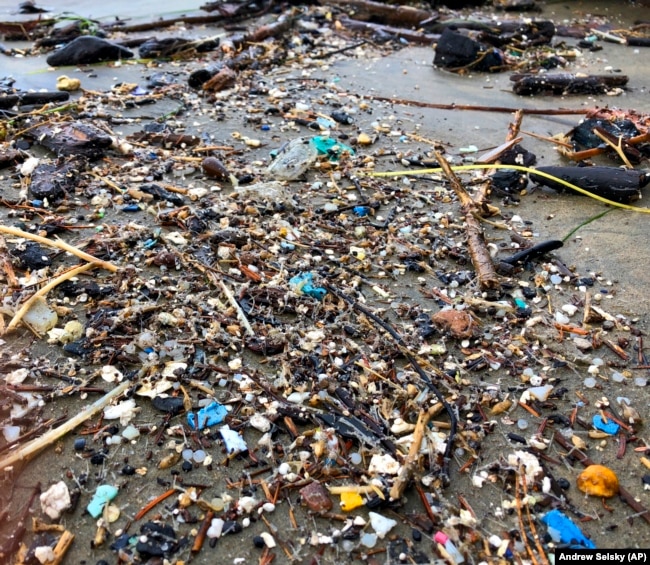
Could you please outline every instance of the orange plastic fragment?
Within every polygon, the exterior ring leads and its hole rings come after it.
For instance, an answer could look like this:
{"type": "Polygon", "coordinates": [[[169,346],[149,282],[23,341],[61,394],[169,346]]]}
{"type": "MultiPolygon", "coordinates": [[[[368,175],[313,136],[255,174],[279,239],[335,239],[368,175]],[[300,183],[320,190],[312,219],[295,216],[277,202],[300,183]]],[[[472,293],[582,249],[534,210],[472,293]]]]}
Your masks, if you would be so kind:
{"type": "Polygon", "coordinates": [[[619,483],[616,475],[610,468],[600,465],[590,465],[577,477],[577,485],[580,490],[588,495],[609,498],[619,494],[619,483]]]}

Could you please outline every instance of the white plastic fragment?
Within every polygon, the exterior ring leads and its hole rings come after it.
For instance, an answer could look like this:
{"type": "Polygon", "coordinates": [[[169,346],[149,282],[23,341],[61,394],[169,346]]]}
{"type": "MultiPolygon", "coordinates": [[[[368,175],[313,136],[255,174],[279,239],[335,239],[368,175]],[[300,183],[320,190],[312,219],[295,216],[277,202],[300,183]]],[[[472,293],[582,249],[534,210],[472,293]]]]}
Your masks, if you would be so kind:
{"type": "Polygon", "coordinates": [[[230,429],[228,425],[226,425],[220,428],[220,433],[224,442],[226,449],[229,454],[243,452],[248,450],[247,444],[237,431],[230,429]]]}
{"type": "Polygon", "coordinates": [[[259,535],[263,540],[267,548],[271,549],[277,546],[274,537],[268,532],[263,532],[259,535]]]}
{"type": "Polygon", "coordinates": [[[553,388],[551,384],[535,387],[530,388],[528,391],[530,398],[535,399],[541,401],[546,401],[548,398],[553,388]]]}
{"type": "Polygon", "coordinates": [[[121,382],[124,377],[121,371],[116,367],[112,365],[104,365],[101,370],[101,378],[107,382],[121,382]]]}
{"type": "Polygon", "coordinates": [[[399,463],[389,454],[374,454],[371,459],[368,469],[369,473],[374,474],[383,474],[396,475],[400,469],[399,463]]]}
{"type": "Polygon", "coordinates": [[[390,530],[398,524],[395,520],[386,517],[374,512],[369,512],[369,516],[371,525],[374,530],[379,538],[383,539],[390,530]]]}
{"type": "Polygon", "coordinates": [[[113,419],[119,419],[121,425],[126,426],[139,410],[137,407],[134,399],[127,399],[114,405],[108,406],[104,409],[104,419],[110,420],[113,419]]]}
{"type": "Polygon", "coordinates": [[[271,421],[265,416],[256,412],[249,420],[249,424],[254,428],[263,433],[268,432],[271,428],[271,421]]]}
{"type": "Polygon", "coordinates": [[[239,514],[245,513],[247,514],[251,513],[258,501],[254,497],[248,496],[242,496],[238,501],[237,506],[239,514]]]}
{"type": "Polygon", "coordinates": [[[513,453],[508,455],[508,464],[518,469],[520,465],[524,465],[526,479],[532,482],[542,471],[538,458],[533,454],[519,450],[518,450],[513,453]]]}
{"type": "Polygon", "coordinates": [[[5,376],[5,381],[7,384],[14,385],[20,384],[26,379],[29,374],[29,370],[25,368],[21,368],[15,370],[11,372],[5,376]]]}
{"type": "Polygon", "coordinates": [[[34,555],[38,561],[42,564],[51,563],[56,560],[56,555],[52,547],[48,546],[39,546],[34,549],[34,555]]]}
{"type": "Polygon", "coordinates": [[[20,426],[6,425],[2,429],[3,436],[8,443],[14,442],[20,437],[20,433],[21,429],[20,426]]]}
{"type": "Polygon", "coordinates": [[[125,439],[130,441],[139,437],[140,433],[140,431],[136,427],[132,425],[128,425],[122,432],[122,435],[125,439]]]}
{"type": "Polygon", "coordinates": [[[364,546],[368,548],[372,548],[376,545],[377,541],[377,535],[375,534],[369,533],[365,533],[361,536],[360,541],[360,543],[364,546]]]}
{"type": "Polygon", "coordinates": [[[58,321],[58,316],[54,310],[52,310],[43,297],[38,297],[23,317],[23,321],[28,324],[31,328],[39,334],[45,334],[51,329],[55,327],[58,321]]]}
{"type": "Polygon", "coordinates": [[[62,512],[71,507],[71,502],[69,490],[65,482],[59,481],[51,486],[44,492],[40,496],[41,510],[53,520],[57,520],[61,516],[62,512]]]}
{"type": "Polygon", "coordinates": [[[208,538],[218,538],[221,536],[225,522],[219,518],[214,518],[211,522],[210,526],[206,533],[208,538]]]}

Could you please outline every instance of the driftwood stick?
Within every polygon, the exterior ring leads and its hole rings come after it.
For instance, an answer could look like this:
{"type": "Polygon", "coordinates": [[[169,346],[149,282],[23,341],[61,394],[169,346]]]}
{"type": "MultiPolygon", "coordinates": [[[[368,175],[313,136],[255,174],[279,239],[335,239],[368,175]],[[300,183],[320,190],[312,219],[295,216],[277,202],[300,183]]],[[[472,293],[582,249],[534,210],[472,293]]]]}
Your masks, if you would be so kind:
{"type": "Polygon", "coordinates": [[[420,450],[426,429],[427,425],[433,414],[432,410],[421,410],[414,430],[413,439],[407,456],[401,470],[390,491],[390,500],[396,500],[400,499],[414,474],[418,463],[420,450]]]}
{"type": "Polygon", "coordinates": [[[109,262],[101,260],[59,239],[55,240],[51,240],[10,226],[0,225],[0,232],[35,241],[44,245],[57,248],[72,254],[86,261],[93,263],[106,270],[113,272],[117,272],[120,268],[109,262]]]}
{"type": "MultiPolygon", "coordinates": [[[[408,106],[446,110],[456,110],[477,111],[501,113],[512,113],[517,111],[517,108],[497,106],[488,106],[465,104],[457,104],[455,103],[447,104],[426,102],[399,98],[376,96],[373,95],[368,97],[373,100],[408,106]]],[[[583,115],[594,111],[592,109],[576,109],[554,108],[548,109],[526,108],[519,109],[526,115],[583,115]]],[[[341,23],[346,23],[342,20],[341,23]]]]}
{"type": "Polygon", "coordinates": [[[416,8],[410,6],[387,4],[370,0],[329,0],[328,4],[341,7],[345,10],[350,10],[358,20],[372,20],[374,23],[379,21],[391,25],[397,25],[406,27],[419,26],[421,22],[434,18],[437,15],[433,12],[416,8]]]}
{"type": "Polygon", "coordinates": [[[478,277],[480,288],[486,289],[498,288],[499,280],[489,252],[483,238],[482,231],[477,215],[481,214],[478,206],[467,192],[441,153],[436,151],[435,156],[445,175],[451,183],[452,188],[458,197],[465,217],[469,253],[478,277]]]}
{"type": "Polygon", "coordinates": [[[93,417],[130,388],[134,383],[130,381],[126,380],[102,397],[62,425],[47,432],[40,437],[29,442],[12,452],[5,458],[0,460],[0,470],[8,468],[16,464],[27,462],[42,450],[52,444],[85,421],[93,417]]]}
{"type": "Polygon", "coordinates": [[[508,125],[508,132],[505,141],[508,142],[518,137],[523,117],[523,109],[518,109],[515,113],[513,121],[508,125]]]}
{"type": "Polygon", "coordinates": [[[69,530],[65,530],[62,534],[53,550],[55,556],[53,560],[46,562],[46,565],[59,565],[64,561],[65,555],[72,543],[75,537],[69,530]]]}

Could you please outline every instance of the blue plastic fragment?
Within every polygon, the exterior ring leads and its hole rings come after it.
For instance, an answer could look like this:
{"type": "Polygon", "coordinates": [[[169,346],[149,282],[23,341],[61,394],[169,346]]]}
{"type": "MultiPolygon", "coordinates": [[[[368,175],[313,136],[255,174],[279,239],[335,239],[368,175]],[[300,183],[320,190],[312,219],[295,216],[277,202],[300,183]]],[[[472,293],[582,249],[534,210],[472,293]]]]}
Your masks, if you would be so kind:
{"type": "Polygon", "coordinates": [[[548,532],[554,542],[559,543],[569,544],[571,548],[579,548],[596,549],[595,544],[583,534],[581,530],[565,515],[560,511],[555,509],[542,516],[542,522],[546,524],[548,528],[548,532]]]}
{"type": "Polygon", "coordinates": [[[325,118],[320,116],[316,118],[316,122],[321,126],[326,129],[331,129],[335,127],[336,126],[335,122],[327,118],[325,118]]]}
{"type": "Polygon", "coordinates": [[[367,216],[370,212],[370,208],[367,206],[355,206],[353,209],[354,214],[361,217],[367,216]]]}
{"type": "Polygon", "coordinates": [[[90,502],[87,506],[87,510],[93,518],[97,518],[101,515],[106,504],[115,498],[119,491],[118,487],[111,485],[99,485],[97,488],[90,502]]]}
{"type": "Polygon", "coordinates": [[[296,275],[289,280],[289,285],[293,288],[295,292],[307,295],[318,300],[322,300],[327,293],[326,289],[322,287],[313,286],[313,273],[308,272],[296,275]]]}
{"type": "Polygon", "coordinates": [[[616,435],[621,427],[611,420],[606,422],[604,420],[600,414],[593,415],[592,422],[593,426],[597,429],[611,435],[616,435]]]}
{"type": "Polygon", "coordinates": [[[215,401],[201,409],[197,413],[189,412],[187,416],[187,420],[189,425],[192,429],[199,430],[215,425],[223,421],[227,413],[226,407],[215,401]]]}
{"type": "Polygon", "coordinates": [[[140,207],[136,204],[130,204],[125,206],[121,209],[123,212],[127,212],[131,213],[140,211],[140,207]]]}

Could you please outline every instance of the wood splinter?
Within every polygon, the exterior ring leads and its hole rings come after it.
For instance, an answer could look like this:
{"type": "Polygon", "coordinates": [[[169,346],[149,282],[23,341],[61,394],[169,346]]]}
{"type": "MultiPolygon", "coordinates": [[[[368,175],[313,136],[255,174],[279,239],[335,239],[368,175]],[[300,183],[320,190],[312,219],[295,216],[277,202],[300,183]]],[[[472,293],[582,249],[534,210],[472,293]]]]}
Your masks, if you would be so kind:
{"type": "Polygon", "coordinates": [[[479,205],[473,200],[451,168],[449,164],[440,152],[435,151],[435,156],[443,171],[460,201],[465,218],[468,247],[472,263],[477,273],[479,285],[482,289],[493,289],[499,287],[499,280],[489,252],[483,238],[481,226],[477,217],[481,215],[479,205]]]}

